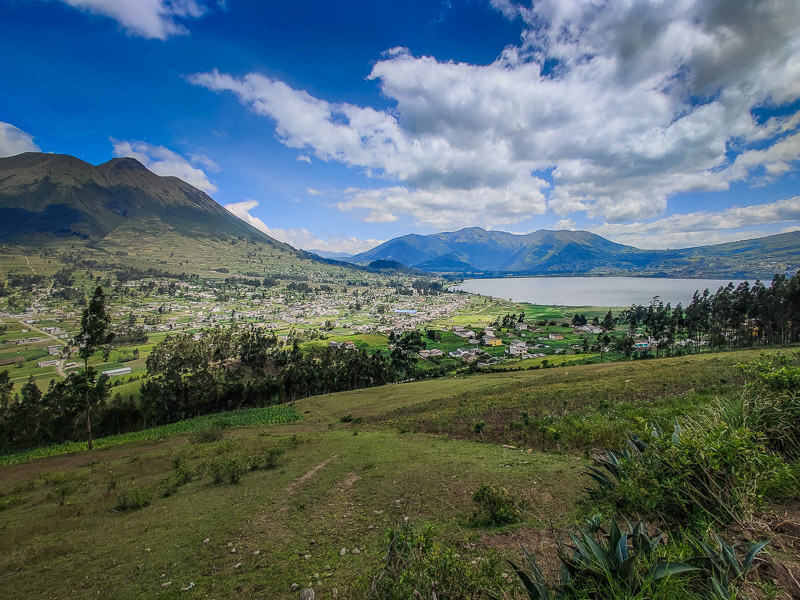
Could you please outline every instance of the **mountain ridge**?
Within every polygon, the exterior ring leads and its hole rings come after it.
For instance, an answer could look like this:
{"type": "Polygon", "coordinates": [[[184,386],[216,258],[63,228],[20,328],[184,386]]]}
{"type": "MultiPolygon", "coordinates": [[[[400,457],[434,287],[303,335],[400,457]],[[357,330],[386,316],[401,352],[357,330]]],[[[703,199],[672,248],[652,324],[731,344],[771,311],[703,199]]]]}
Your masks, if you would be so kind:
{"type": "Polygon", "coordinates": [[[791,273],[800,268],[800,231],[726,243],[672,250],[648,250],[616,243],[588,231],[556,230],[540,230],[526,234],[515,234],[472,227],[455,231],[424,235],[412,234],[392,239],[370,250],[345,260],[358,264],[364,264],[376,260],[395,260],[409,267],[429,272],[469,275],[614,275],[686,276],[691,277],[717,276],[726,277],[770,277],[775,273],[791,273]]]}

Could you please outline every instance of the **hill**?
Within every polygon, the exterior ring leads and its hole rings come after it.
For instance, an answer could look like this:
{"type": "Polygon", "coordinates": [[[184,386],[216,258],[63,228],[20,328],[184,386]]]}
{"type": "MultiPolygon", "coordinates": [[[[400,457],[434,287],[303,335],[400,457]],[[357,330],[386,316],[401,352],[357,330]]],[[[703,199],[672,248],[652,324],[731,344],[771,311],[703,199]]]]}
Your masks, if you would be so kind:
{"type": "Polygon", "coordinates": [[[325,264],[310,255],[272,238],[239,219],[203,192],[175,177],[164,177],[154,174],[133,158],[117,158],[96,166],[71,156],[39,153],[26,153],[0,160],[0,241],[6,244],[61,249],[84,249],[95,254],[95,258],[111,254],[117,260],[136,264],[167,265],[169,270],[190,272],[219,271],[263,273],[275,269],[303,271],[303,264],[325,264]]]}
{"type": "MultiPolygon", "coordinates": [[[[569,523],[596,511],[583,492],[592,482],[582,471],[595,447],[619,447],[628,428],[641,433],[646,420],[669,426],[673,418],[712,405],[715,394],[733,391],[742,373],[736,363],[756,359],[756,351],[431,380],[301,399],[294,408],[304,419],[281,424],[237,427],[233,414],[225,415],[230,427],[160,435],[108,447],[0,466],[0,506],[4,518],[0,572],[8,598],[75,598],[231,597],[298,598],[298,587],[314,586],[318,598],[364,598],[387,568],[387,531],[416,532],[432,549],[418,553],[441,574],[460,570],[474,578],[488,572],[491,583],[512,598],[513,573],[503,558],[521,559],[520,542],[544,561],[569,523]],[[526,501],[521,521],[509,527],[472,521],[474,492],[485,483],[526,501]],[[479,421],[486,425],[480,437],[473,427],[479,421]]],[[[797,548],[790,543],[780,558],[796,574],[797,548]]],[[[797,517],[784,515],[780,506],[780,523],[794,533],[797,517]]],[[[656,598],[697,597],[672,588],[656,598]]],[[[772,582],[776,567],[769,563],[762,568],[772,582]]],[[[779,530],[756,534],[776,540],[779,530]]],[[[374,597],[414,597],[409,593],[374,597]]],[[[402,561],[413,573],[412,559],[402,561]]]]}
{"type": "Polygon", "coordinates": [[[563,275],[573,274],[669,276],[674,277],[756,277],[771,278],[777,272],[790,274],[800,268],[800,232],[793,232],[737,242],[676,250],[645,250],[615,243],[587,231],[558,231],[540,230],[523,236],[473,227],[457,231],[426,235],[411,234],[390,240],[348,260],[358,264],[366,264],[375,260],[393,260],[423,271],[466,274],[563,275]]]}

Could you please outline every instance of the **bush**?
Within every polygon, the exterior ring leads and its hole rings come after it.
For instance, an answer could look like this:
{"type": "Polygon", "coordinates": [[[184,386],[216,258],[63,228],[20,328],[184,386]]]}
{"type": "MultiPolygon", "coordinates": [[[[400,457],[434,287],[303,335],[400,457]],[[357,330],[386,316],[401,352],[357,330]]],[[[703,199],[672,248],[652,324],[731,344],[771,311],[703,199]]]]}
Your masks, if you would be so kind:
{"type": "Polygon", "coordinates": [[[216,442],[222,439],[225,427],[222,423],[218,423],[197,431],[191,438],[192,443],[209,443],[216,442]]]}
{"type": "Polygon", "coordinates": [[[476,508],[471,519],[474,525],[503,525],[516,523],[522,520],[523,516],[524,501],[515,496],[505,488],[484,484],[473,492],[472,498],[476,508]]]}
{"type": "Polygon", "coordinates": [[[243,470],[241,459],[238,456],[226,455],[215,457],[209,464],[207,468],[214,484],[219,484],[227,479],[230,484],[239,484],[243,470]]]}
{"type": "Polygon", "coordinates": [[[763,438],[746,428],[734,428],[720,422],[702,425],[691,421],[684,430],[676,422],[671,436],[654,427],[648,444],[631,435],[626,451],[615,453],[610,451],[597,461],[609,474],[596,467],[589,467],[587,473],[601,485],[601,494],[611,498],[619,508],[661,519],[665,522],[680,525],[699,524],[710,520],[720,524],[748,521],[755,507],[761,502],[763,488],[776,474],[785,468],[783,461],[766,450],[763,438]]]}
{"type": "Polygon", "coordinates": [[[122,512],[142,509],[150,504],[152,500],[152,492],[143,488],[134,487],[132,488],[127,488],[118,492],[116,499],[116,510],[122,512]]]}

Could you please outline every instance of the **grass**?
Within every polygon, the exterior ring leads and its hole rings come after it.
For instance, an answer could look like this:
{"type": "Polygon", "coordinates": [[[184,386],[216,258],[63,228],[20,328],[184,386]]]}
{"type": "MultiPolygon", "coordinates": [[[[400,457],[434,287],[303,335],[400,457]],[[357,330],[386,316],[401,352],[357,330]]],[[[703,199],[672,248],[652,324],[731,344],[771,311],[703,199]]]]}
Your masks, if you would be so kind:
{"type": "Polygon", "coordinates": [[[588,432],[598,440],[610,440],[628,424],[694,411],[735,379],[735,363],[757,358],[754,352],[735,353],[444,378],[308,398],[295,403],[294,413],[304,419],[266,426],[248,410],[217,417],[232,425],[203,443],[184,434],[209,428],[214,419],[178,424],[183,430],[157,429],[140,438],[120,436],[98,441],[98,449],[90,453],[78,446],[36,461],[34,452],[0,468],[0,583],[7,598],[116,598],[291,597],[290,586],[313,584],[318,597],[365,597],[370,575],[380,571],[385,553],[384,532],[408,522],[421,529],[433,528],[437,541],[464,556],[487,556],[493,547],[513,556],[519,539],[549,535],[543,530],[573,522],[583,511],[583,489],[591,483],[579,473],[589,462],[582,454],[588,432]],[[520,501],[519,524],[479,526],[472,521],[474,492],[482,485],[503,488],[520,501]],[[555,441],[548,429],[547,453],[540,452],[537,419],[544,419],[563,436],[555,441]],[[238,465],[237,477],[212,477],[208,464],[238,465]],[[248,457],[270,453],[273,468],[247,469],[248,457]],[[530,427],[530,435],[517,450],[495,443],[518,439],[530,427]],[[175,477],[179,468],[184,477],[164,495],[163,482],[175,477]],[[487,421],[483,444],[473,428],[479,418],[487,421]],[[572,429],[580,437],[574,443],[567,438],[572,429]]]}
{"type": "MultiPolygon", "coordinates": [[[[286,405],[263,407],[206,415],[144,430],[96,439],[93,444],[97,450],[140,441],[157,439],[176,434],[191,434],[218,424],[241,427],[250,426],[258,426],[295,421],[303,418],[298,412],[286,405]]],[[[63,455],[85,449],[85,442],[67,442],[62,444],[20,452],[9,455],[0,456],[0,465],[20,463],[33,459],[63,455]]]]}

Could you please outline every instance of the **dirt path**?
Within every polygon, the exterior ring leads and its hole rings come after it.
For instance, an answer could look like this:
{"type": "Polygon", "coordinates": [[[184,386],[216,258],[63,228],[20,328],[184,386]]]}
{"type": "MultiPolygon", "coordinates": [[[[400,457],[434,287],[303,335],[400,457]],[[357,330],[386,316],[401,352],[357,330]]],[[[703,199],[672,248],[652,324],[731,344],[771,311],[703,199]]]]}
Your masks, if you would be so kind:
{"type": "Polygon", "coordinates": [[[340,457],[337,455],[333,455],[309,470],[302,476],[288,485],[287,490],[287,495],[292,495],[297,489],[299,487],[314,476],[317,472],[333,461],[340,457]]]}
{"type": "Polygon", "coordinates": [[[38,275],[34,269],[30,264],[30,262],[28,256],[25,256],[26,263],[28,267],[32,272],[34,275],[38,275]]]}

